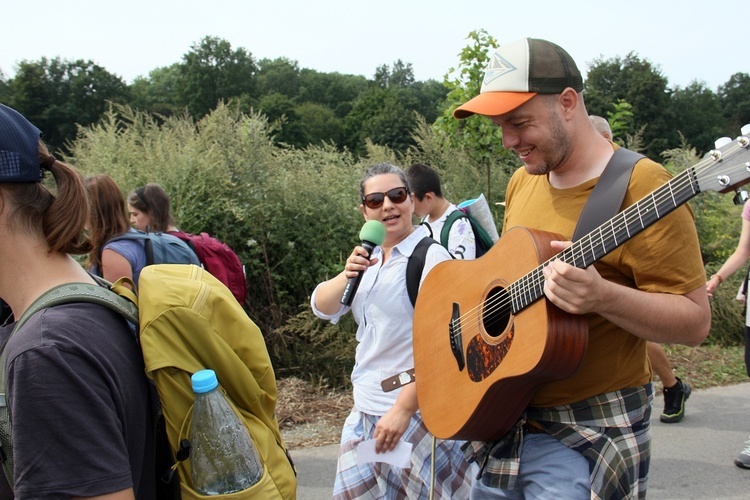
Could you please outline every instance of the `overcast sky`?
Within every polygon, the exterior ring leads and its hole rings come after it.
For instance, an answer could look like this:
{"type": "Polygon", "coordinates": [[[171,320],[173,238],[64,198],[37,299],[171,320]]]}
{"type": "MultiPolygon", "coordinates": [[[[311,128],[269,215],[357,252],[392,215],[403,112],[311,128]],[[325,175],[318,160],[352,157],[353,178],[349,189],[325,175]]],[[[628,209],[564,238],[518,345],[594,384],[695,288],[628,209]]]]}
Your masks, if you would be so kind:
{"type": "Polygon", "coordinates": [[[473,30],[484,29],[502,43],[528,36],[550,40],[564,47],[574,58],[585,75],[594,58],[624,57],[631,51],[658,67],[672,86],[686,86],[694,80],[703,81],[714,91],[737,72],[749,73],[747,4],[738,0],[632,0],[628,2],[579,0],[371,0],[366,2],[358,0],[132,0],[121,2],[102,0],[38,0],[31,2],[3,0],[0,11],[4,26],[0,29],[0,68],[7,78],[14,75],[16,64],[23,59],[37,61],[42,57],[91,60],[130,82],[137,76],[147,76],[151,70],[178,62],[203,36],[215,36],[229,41],[234,49],[245,48],[255,59],[284,57],[297,61],[301,68],[373,77],[376,67],[399,60],[412,64],[416,80],[441,79],[459,60],[458,53],[468,44],[467,35],[473,30]]]}

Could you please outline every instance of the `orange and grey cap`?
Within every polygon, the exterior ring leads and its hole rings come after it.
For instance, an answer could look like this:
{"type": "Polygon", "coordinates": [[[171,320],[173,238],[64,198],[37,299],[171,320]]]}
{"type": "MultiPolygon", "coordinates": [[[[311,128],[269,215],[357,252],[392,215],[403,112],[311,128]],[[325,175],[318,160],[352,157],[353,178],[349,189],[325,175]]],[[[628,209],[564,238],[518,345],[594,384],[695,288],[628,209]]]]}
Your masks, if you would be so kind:
{"type": "Polygon", "coordinates": [[[569,87],[578,92],[583,91],[583,79],[572,57],[563,49],[554,43],[540,39],[526,38],[500,46],[492,51],[479,95],[454,110],[454,117],[461,119],[477,114],[488,116],[502,115],[517,108],[538,94],[559,94],[569,87]]]}

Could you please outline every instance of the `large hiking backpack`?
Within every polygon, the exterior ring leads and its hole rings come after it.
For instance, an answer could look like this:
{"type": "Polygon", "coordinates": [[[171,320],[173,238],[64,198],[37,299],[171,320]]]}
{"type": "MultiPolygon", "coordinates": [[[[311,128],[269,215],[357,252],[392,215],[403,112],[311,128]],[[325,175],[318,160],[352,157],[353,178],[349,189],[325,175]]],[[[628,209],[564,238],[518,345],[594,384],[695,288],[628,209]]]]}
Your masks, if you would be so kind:
{"type": "Polygon", "coordinates": [[[247,291],[246,286],[246,279],[244,267],[236,253],[226,244],[204,232],[197,235],[178,231],[173,231],[168,233],[187,243],[196,254],[202,266],[211,274],[228,287],[239,303],[244,306],[246,302],[247,291]]]}
{"type": "Polygon", "coordinates": [[[481,257],[493,246],[494,242],[488,232],[468,213],[461,209],[457,209],[449,214],[442,228],[440,236],[440,243],[443,247],[448,248],[450,231],[454,223],[458,220],[462,218],[468,219],[475,236],[476,250],[476,258],[481,257]]]}
{"type": "MultiPolygon", "coordinates": [[[[264,467],[264,474],[259,482],[246,490],[221,497],[228,499],[262,498],[267,499],[295,499],[297,485],[295,469],[285,447],[275,415],[277,392],[275,376],[262,334],[222,283],[198,265],[165,265],[145,266],[140,276],[137,294],[124,285],[133,286],[132,281],[120,278],[110,289],[99,286],[79,283],[64,285],[51,290],[35,302],[18,322],[22,322],[35,311],[62,303],[81,301],[94,302],[118,311],[132,323],[139,324],[139,337],[147,375],[152,379],[159,397],[167,437],[179,476],[182,499],[206,498],[192,490],[190,475],[189,444],[194,398],[190,376],[203,368],[213,368],[223,390],[242,416],[259,451],[264,467]]],[[[5,355],[0,355],[2,377],[0,392],[5,393],[5,355]]],[[[6,455],[12,456],[12,449],[6,448],[6,455]]]]}
{"type": "Polygon", "coordinates": [[[199,259],[195,252],[184,242],[178,238],[169,234],[158,232],[144,232],[133,230],[135,231],[129,231],[109,240],[109,242],[124,240],[139,240],[144,241],[146,254],[146,265],[161,264],[191,264],[200,265],[199,259]]]}

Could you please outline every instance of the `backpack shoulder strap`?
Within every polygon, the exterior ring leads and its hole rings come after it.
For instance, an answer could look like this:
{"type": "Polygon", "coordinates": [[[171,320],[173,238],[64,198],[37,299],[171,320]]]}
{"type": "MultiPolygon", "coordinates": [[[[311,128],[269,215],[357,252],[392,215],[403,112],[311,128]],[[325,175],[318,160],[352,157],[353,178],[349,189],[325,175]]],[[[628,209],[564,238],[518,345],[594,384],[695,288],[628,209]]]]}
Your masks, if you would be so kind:
{"type": "Polygon", "coordinates": [[[140,240],[145,242],[150,240],[149,236],[145,233],[128,231],[115,237],[114,237],[107,241],[106,243],[125,240],[140,240]]]}
{"type": "Polygon", "coordinates": [[[435,238],[434,237],[431,225],[427,222],[426,223],[426,219],[420,222],[419,225],[424,227],[429,231],[429,235],[430,237],[435,238]]]}
{"type": "MultiPolygon", "coordinates": [[[[143,241],[146,255],[146,265],[150,265],[154,264],[154,255],[153,242],[148,233],[128,231],[109,240],[107,243],[124,240],[139,240],[143,241]]],[[[100,259],[101,261],[101,254],[100,259]]]]}
{"type": "Polygon", "coordinates": [[[621,147],[614,152],[585,204],[577,223],[573,236],[571,241],[576,241],[596,228],[611,218],[619,212],[627,189],[634,165],[645,156],[621,147]]]}
{"type": "MultiPolygon", "coordinates": [[[[84,283],[66,283],[52,288],[35,300],[22,315],[15,324],[8,339],[8,343],[11,337],[37,312],[56,305],[79,302],[89,302],[99,304],[123,315],[127,320],[135,325],[139,324],[138,310],[135,304],[103,286],[84,283]]],[[[5,394],[5,368],[6,352],[4,348],[0,356],[0,393],[5,394]]],[[[98,282],[104,282],[100,278],[96,278],[98,282]]]]}
{"type": "Polygon", "coordinates": [[[188,246],[196,255],[201,263],[203,263],[203,252],[195,243],[196,235],[190,234],[183,231],[174,231],[166,233],[178,238],[188,245],[188,246]]]}
{"type": "MultiPolygon", "coordinates": [[[[109,289],[110,284],[101,278],[91,275],[98,284],[80,283],[68,283],[56,286],[44,293],[32,303],[16,322],[5,344],[6,348],[11,338],[35,313],[52,306],[68,303],[83,302],[95,303],[116,311],[137,327],[139,321],[137,305],[109,289]]],[[[6,389],[6,373],[7,349],[3,348],[0,354],[0,424],[4,433],[11,430],[7,406],[6,389]]],[[[12,461],[2,460],[2,468],[8,482],[12,485],[13,481],[12,461]]],[[[5,435],[0,440],[0,452],[12,454],[12,447],[5,435]],[[6,446],[11,447],[6,450],[6,446]]],[[[116,289],[123,286],[118,279],[117,284],[113,285],[116,289]]]]}
{"type": "Polygon", "coordinates": [[[475,234],[475,236],[477,247],[481,247],[481,249],[485,252],[491,248],[495,243],[492,238],[484,227],[480,223],[476,222],[470,217],[469,219],[472,223],[472,228],[475,234]]]}
{"type": "MultiPolygon", "coordinates": [[[[139,321],[138,316],[138,310],[135,304],[101,285],[94,285],[86,283],[68,283],[54,287],[35,300],[14,325],[11,335],[23,326],[33,314],[43,309],[66,303],[87,302],[99,304],[121,314],[130,322],[137,325],[139,321]]],[[[107,283],[97,277],[98,283],[107,283]]]]}
{"type": "MultiPolygon", "coordinates": [[[[139,323],[137,306],[132,302],[103,286],[84,283],[66,283],[52,288],[35,300],[27,309],[16,322],[6,342],[6,348],[11,338],[35,313],[49,307],[62,304],[78,302],[91,302],[107,307],[123,315],[127,320],[135,325],[139,323]]],[[[8,352],[4,348],[0,354],[0,407],[7,404],[5,399],[6,385],[5,366],[8,352]]],[[[100,284],[105,282],[99,278],[94,277],[100,284]]]]}
{"type": "Polygon", "coordinates": [[[453,225],[458,219],[463,218],[469,218],[463,211],[457,209],[450,214],[448,216],[445,222],[441,231],[440,244],[447,249],[448,248],[450,231],[453,225]]]}
{"type": "Polygon", "coordinates": [[[417,243],[414,250],[408,260],[406,271],[406,280],[407,292],[411,302],[413,307],[416,302],[420,282],[426,261],[426,257],[429,246],[438,243],[433,237],[426,236],[417,243]]]}

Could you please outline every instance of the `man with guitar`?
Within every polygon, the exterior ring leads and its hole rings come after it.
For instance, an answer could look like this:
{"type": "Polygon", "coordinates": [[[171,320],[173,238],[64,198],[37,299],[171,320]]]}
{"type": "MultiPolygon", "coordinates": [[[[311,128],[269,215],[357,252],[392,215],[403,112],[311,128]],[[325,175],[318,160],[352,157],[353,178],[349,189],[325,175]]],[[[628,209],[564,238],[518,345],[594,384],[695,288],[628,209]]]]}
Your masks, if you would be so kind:
{"type": "MultiPolygon", "coordinates": [[[[504,364],[522,347],[527,351],[549,338],[561,322],[582,323],[584,332],[580,359],[573,357],[574,368],[561,378],[526,387],[520,377],[512,377],[514,396],[492,403],[499,416],[517,400],[526,401],[516,423],[503,435],[475,442],[466,451],[467,457],[481,466],[480,480],[474,483],[472,498],[645,498],[650,452],[651,371],[647,357],[647,341],[699,345],[710,331],[711,314],[705,290],[706,279],[692,213],[687,205],[677,206],[668,215],[626,242],[601,241],[597,244],[617,246],[593,265],[572,265],[559,255],[577,247],[570,242],[583,207],[617,147],[602,137],[592,126],[583,100],[583,79],[573,59],[562,48],[545,40],[525,39],[503,45],[491,55],[480,94],[454,111],[459,120],[475,114],[486,116],[503,129],[503,146],[515,152],[523,163],[507,185],[503,236],[527,234],[510,228],[521,226],[533,238],[541,260],[560,251],[542,267],[543,304],[549,316],[547,332],[521,331],[522,315],[537,311],[518,312],[505,342],[504,364]],[[541,334],[541,341],[527,339],[541,334]]],[[[645,157],[635,164],[621,206],[628,208],[671,179],[669,172],[645,157]]],[[[494,251],[503,252],[503,262],[510,262],[510,278],[519,275],[512,262],[526,252],[503,248],[501,239],[486,256],[469,264],[488,262],[494,251]]],[[[541,355],[556,369],[570,349],[541,355]]],[[[661,215],[645,210],[637,215],[642,219],[661,215]]],[[[586,261],[588,252],[581,252],[572,262],[586,261]]],[[[420,378],[424,376],[417,365],[418,395],[420,378]]],[[[601,231],[586,236],[593,241],[601,231]]],[[[415,327],[415,363],[417,346],[415,327]]],[[[566,347],[565,338],[558,345],[566,347]]]]}

